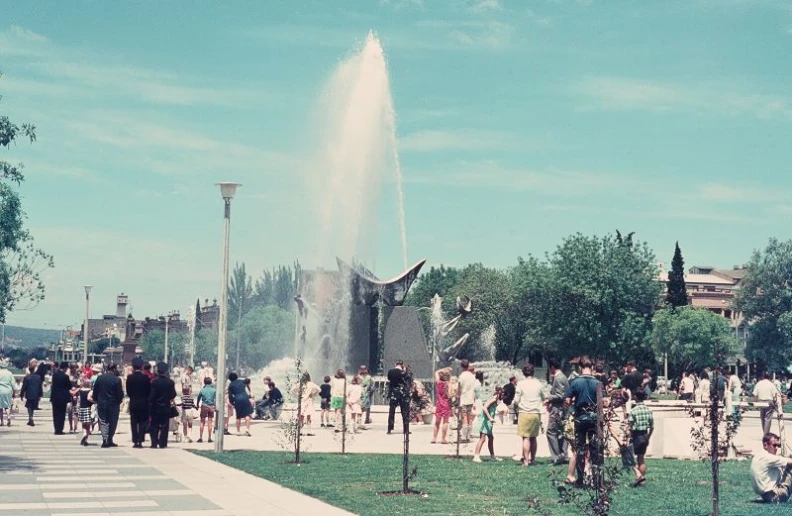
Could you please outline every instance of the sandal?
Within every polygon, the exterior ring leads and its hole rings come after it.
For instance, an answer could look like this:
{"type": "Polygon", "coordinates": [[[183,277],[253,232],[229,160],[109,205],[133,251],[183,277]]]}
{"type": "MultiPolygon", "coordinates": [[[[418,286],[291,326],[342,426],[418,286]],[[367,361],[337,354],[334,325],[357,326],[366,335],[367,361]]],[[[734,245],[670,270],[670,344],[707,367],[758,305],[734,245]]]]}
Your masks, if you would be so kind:
{"type": "Polygon", "coordinates": [[[641,476],[641,477],[635,480],[631,485],[631,487],[637,487],[643,484],[646,480],[645,476],[641,476]]]}

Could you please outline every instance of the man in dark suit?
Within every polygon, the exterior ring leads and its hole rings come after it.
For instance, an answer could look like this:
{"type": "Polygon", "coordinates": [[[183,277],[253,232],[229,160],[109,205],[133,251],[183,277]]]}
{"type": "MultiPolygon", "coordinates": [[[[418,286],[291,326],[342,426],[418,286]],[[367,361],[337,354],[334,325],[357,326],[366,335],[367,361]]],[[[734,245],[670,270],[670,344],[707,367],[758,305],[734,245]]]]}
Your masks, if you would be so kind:
{"type": "Polygon", "coordinates": [[[138,357],[132,361],[133,373],[126,378],[126,392],[130,400],[129,407],[132,440],[134,448],[142,448],[142,444],[145,438],[149,416],[149,397],[151,389],[151,381],[142,371],[144,363],[142,359],[138,357]]]}
{"type": "Polygon", "coordinates": [[[71,399],[71,392],[72,386],[71,381],[67,373],[69,366],[68,362],[62,361],[59,366],[59,369],[52,374],[50,395],[50,399],[52,406],[52,412],[54,432],[55,435],[64,435],[64,428],[67,406],[71,399]]]}
{"type": "Polygon", "coordinates": [[[118,445],[113,441],[120,414],[120,406],[124,397],[122,383],[119,377],[116,364],[112,363],[107,367],[107,373],[100,375],[97,379],[94,385],[92,399],[97,405],[97,412],[99,419],[100,430],[103,440],[102,448],[115,447],[118,445]]]}
{"type": "Polygon", "coordinates": [[[151,384],[151,389],[149,398],[152,429],[151,433],[152,439],[151,448],[167,448],[170,412],[172,402],[176,396],[175,385],[173,381],[167,376],[168,370],[168,364],[161,362],[157,364],[158,377],[151,384]]]}
{"type": "Polygon", "coordinates": [[[410,381],[407,375],[402,360],[396,362],[394,369],[388,371],[387,377],[389,384],[389,411],[387,433],[391,434],[394,427],[395,411],[397,406],[399,407],[403,422],[403,433],[409,432],[409,399],[410,381]]]}

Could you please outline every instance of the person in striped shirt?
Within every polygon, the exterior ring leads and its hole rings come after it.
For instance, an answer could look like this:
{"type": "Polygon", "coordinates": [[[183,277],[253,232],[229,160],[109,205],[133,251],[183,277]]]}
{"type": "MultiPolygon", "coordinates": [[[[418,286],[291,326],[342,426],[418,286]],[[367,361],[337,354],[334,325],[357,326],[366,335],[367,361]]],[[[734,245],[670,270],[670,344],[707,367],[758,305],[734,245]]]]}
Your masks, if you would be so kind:
{"type": "Polygon", "coordinates": [[[645,406],[646,395],[645,391],[639,390],[634,393],[635,404],[627,418],[630,429],[630,435],[636,458],[636,464],[633,468],[637,479],[633,482],[632,487],[636,487],[642,484],[646,481],[646,469],[645,456],[654,427],[654,421],[653,414],[649,408],[645,406]]]}
{"type": "Polygon", "coordinates": [[[191,392],[192,391],[191,386],[185,385],[182,389],[182,393],[180,406],[181,412],[181,419],[183,434],[188,443],[192,443],[191,435],[193,424],[193,420],[195,417],[195,402],[191,392]]]}

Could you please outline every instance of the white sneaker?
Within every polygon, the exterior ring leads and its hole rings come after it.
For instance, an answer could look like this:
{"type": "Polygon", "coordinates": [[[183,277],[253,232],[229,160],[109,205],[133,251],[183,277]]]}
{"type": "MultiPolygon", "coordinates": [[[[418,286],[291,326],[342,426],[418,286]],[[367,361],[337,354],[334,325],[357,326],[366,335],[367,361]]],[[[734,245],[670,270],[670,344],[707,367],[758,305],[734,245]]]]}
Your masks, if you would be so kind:
{"type": "Polygon", "coordinates": [[[480,457],[481,456],[475,455],[474,456],[472,460],[472,461],[476,463],[481,463],[482,461],[480,457]]]}

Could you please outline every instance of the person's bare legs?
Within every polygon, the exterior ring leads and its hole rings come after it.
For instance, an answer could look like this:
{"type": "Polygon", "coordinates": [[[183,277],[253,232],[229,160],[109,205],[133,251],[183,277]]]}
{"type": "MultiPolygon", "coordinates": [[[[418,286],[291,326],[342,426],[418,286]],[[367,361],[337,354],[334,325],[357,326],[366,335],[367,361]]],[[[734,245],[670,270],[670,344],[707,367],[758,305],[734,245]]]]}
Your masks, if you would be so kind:
{"type": "Polygon", "coordinates": [[[645,455],[636,455],[636,465],[633,469],[636,476],[636,480],[637,480],[645,476],[646,472],[645,455]]]}
{"type": "Polygon", "coordinates": [[[214,427],[214,419],[215,418],[211,417],[207,419],[207,429],[208,439],[211,443],[212,440],[212,436],[214,427]]]}
{"type": "Polygon", "coordinates": [[[480,460],[479,458],[481,450],[487,438],[486,434],[482,433],[481,432],[479,439],[476,444],[474,452],[474,459],[472,460],[476,461],[480,460]]]}
{"type": "Polygon", "coordinates": [[[527,440],[529,440],[530,456],[529,464],[533,464],[535,461],[537,449],[537,438],[535,437],[531,437],[527,440]]]}
{"type": "Polygon", "coordinates": [[[493,460],[495,459],[494,444],[494,435],[490,433],[487,437],[488,451],[489,449],[490,456],[493,460]]]}
{"type": "Polygon", "coordinates": [[[205,419],[201,419],[199,425],[199,440],[203,440],[204,429],[206,424],[206,420],[205,419]]]}
{"type": "Polygon", "coordinates": [[[526,466],[529,464],[530,447],[529,438],[524,437],[522,440],[522,445],[523,465],[526,466]]]}
{"type": "Polygon", "coordinates": [[[433,436],[431,442],[433,444],[437,443],[437,438],[440,428],[441,423],[441,419],[437,416],[435,416],[433,432],[433,436]]]}
{"type": "Polygon", "coordinates": [[[449,427],[449,418],[447,417],[443,419],[441,431],[441,443],[444,444],[448,444],[447,436],[449,427]]]}
{"type": "Polygon", "coordinates": [[[247,434],[250,434],[251,426],[251,418],[250,416],[246,416],[245,419],[245,425],[247,434]]]}
{"type": "Polygon", "coordinates": [[[240,432],[241,434],[241,420],[238,416],[236,419],[236,427],[238,435],[240,432]]]}

